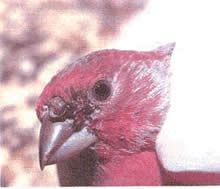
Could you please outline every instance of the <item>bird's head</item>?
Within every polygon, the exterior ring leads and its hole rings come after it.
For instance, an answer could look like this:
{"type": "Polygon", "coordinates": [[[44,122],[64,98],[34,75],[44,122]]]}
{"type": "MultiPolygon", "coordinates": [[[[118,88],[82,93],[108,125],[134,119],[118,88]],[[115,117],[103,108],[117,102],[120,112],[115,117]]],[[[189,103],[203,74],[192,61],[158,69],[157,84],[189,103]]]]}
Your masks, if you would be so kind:
{"type": "Polygon", "coordinates": [[[108,159],[114,153],[132,154],[147,150],[154,150],[154,145],[156,138],[164,119],[169,106],[169,74],[168,70],[170,58],[175,44],[169,44],[148,52],[143,52],[112,50],[105,50],[92,53],[82,58],[78,59],[75,63],[71,64],[55,76],[52,79],[44,89],[37,103],[37,115],[42,124],[40,134],[40,163],[42,170],[45,165],[56,163],[70,158],[86,148],[93,146],[93,150],[97,150],[98,155],[108,159]]]}

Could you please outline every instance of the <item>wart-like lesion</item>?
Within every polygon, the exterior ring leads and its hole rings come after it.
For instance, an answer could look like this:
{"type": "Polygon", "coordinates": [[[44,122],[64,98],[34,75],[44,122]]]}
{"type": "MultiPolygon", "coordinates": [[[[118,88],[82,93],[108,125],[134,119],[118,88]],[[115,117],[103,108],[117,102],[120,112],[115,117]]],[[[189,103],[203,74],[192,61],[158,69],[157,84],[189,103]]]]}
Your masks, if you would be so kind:
{"type": "Polygon", "coordinates": [[[78,91],[74,91],[72,88],[71,93],[71,101],[69,102],[65,101],[62,97],[58,96],[53,97],[50,99],[48,104],[44,106],[44,111],[43,115],[47,114],[49,117],[50,121],[55,122],[63,122],[67,120],[71,120],[72,121],[76,131],[78,131],[87,126],[90,124],[93,119],[94,113],[98,112],[99,108],[99,107],[89,100],[87,93],[88,92],[78,91]]]}

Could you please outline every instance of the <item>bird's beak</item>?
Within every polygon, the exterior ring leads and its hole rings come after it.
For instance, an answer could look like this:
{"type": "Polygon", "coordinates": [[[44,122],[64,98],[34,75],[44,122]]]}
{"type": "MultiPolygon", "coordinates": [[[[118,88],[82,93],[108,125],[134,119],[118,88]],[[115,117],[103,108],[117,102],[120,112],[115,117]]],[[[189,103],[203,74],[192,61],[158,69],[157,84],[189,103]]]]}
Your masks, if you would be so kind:
{"type": "Polygon", "coordinates": [[[56,163],[65,160],[69,159],[91,145],[97,141],[97,137],[93,134],[88,131],[86,127],[84,127],[81,131],[75,132],[73,121],[69,120],[65,120],[64,122],[57,122],[53,123],[45,116],[47,118],[43,119],[41,128],[40,133],[39,154],[40,166],[41,170],[43,170],[44,166],[56,163]]]}

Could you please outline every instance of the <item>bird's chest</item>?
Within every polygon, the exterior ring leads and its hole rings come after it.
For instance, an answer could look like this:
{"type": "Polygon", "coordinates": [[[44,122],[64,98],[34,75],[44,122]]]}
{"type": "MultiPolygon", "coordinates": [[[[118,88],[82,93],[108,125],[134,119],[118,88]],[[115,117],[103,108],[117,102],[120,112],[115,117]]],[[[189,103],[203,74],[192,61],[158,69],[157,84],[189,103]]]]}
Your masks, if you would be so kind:
{"type": "Polygon", "coordinates": [[[111,159],[108,163],[101,165],[98,166],[97,171],[97,179],[94,184],[95,185],[108,186],[151,186],[162,185],[162,181],[160,173],[160,170],[155,153],[153,152],[142,152],[142,153],[124,156],[124,157],[117,158],[117,157],[111,159]]]}

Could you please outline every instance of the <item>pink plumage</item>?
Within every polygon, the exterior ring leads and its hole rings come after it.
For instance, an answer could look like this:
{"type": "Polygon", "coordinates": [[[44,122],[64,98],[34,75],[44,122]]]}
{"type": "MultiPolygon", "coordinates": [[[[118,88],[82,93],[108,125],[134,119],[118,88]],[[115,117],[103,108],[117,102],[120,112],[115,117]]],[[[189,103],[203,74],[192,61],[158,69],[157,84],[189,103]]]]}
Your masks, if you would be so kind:
{"type": "MultiPolygon", "coordinates": [[[[64,162],[72,156],[72,164],[74,164],[74,155],[80,159],[80,152],[75,154],[68,152],[68,158],[65,155],[67,148],[74,148],[70,142],[65,146],[65,142],[72,138],[71,133],[75,134],[85,130],[95,138],[84,150],[89,150],[95,153],[94,163],[89,164],[93,169],[87,172],[79,167],[82,162],[77,167],[76,174],[72,173],[72,179],[78,179],[82,181],[78,182],[74,181],[72,185],[116,185],[120,186],[137,185],[162,185],[162,180],[155,152],[155,141],[162,125],[169,107],[169,63],[173,49],[175,44],[169,44],[148,52],[144,52],[113,50],[105,50],[92,53],[82,58],[71,64],[55,76],[52,79],[44,89],[38,101],[37,108],[37,114],[42,123],[40,147],[40,157],[42,169],[46,165],[55,163],[64,162]],[[59,126],[60,131],[65,129],[64,122],[70,130],[63,134],[59,134],[55,147],[49,143],[53,134],[49,133],[51,128],[59,126]],[[49,147],[44,147],[46,142],[49,147]]],[[[68,174],[68,173],[60,169],[59,174],[68,174]]],[[[61,181],[61,183],[71,183],[69,182],[61,181]]]]}

